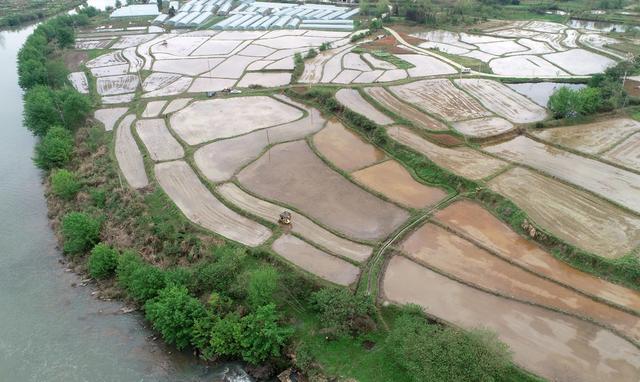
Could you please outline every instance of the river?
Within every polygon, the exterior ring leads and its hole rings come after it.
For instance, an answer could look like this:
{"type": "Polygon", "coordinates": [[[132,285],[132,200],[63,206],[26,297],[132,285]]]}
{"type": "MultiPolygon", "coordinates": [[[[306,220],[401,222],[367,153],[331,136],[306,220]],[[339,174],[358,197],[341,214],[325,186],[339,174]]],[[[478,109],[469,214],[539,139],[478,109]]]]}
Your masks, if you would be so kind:
{"type": "MultiPolygon", "coordinates": [[[[0,78],[1,113],[2,117],[0,147],[0,381],[14,382],[137,381],[219,381],[227,369],[231,374],[242,373],[238,366],[231,364],[209,367],[187,354],[177,354],[153,339],[154,333],[147,328],[140,314],[120,314],[121,304],[117,302],[105,302],[92,298],[92,287],[74,287],[79,281],[79,277],[67,271],[59,261],[61,257],[52,231],[48,225],[47,213],[40,173],[31,161],[35,139],[22,125],[22,92],[18,85],[16,69],[16,54],[34,27],[28,26],[15,31],[0,31],[0,64],[3,74],[0,78]]],[[[231,380],[246,380],[241,376],[231,380]]]]}

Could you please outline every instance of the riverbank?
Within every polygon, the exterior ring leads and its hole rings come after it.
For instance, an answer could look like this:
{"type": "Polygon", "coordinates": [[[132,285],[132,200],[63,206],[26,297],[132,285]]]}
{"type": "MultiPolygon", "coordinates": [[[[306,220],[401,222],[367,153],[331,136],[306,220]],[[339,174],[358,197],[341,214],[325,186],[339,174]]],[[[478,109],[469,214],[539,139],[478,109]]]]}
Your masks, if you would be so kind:
{"type": "Polygon", "coordinates": [[[0,246],[3,250],[0,260],[0,305],[8,308],[0,310],[0,326],[5,329],[0,340],[0,381],[78,382],[85,381],[105,382],[150,380],[164,382],[185,382],[219,380],[225,375],[225,367],[240,376],[241,369],[235,364],[212,367],[196,360],[189,354],[178,353],[153,338],[157,335],[148,328],[142,316],[136,313],[122,314],[123,305],[119,300],[103,301],[96,299],[92,282],[83,287],[83,277],[71,272],[59,262],[62,258],[53,232],[50,228],[41,171],[34,166],[32,159],[34,146],[38,140],[23,126],[23,102],[16,69],[16,59],[19,50],[35,26],[0,32],[0,67],[4,69],[0,82],[0,93],[3,100],[3,138],[0,142],[0,173],[4,175],[0,187],[0,246]]]}

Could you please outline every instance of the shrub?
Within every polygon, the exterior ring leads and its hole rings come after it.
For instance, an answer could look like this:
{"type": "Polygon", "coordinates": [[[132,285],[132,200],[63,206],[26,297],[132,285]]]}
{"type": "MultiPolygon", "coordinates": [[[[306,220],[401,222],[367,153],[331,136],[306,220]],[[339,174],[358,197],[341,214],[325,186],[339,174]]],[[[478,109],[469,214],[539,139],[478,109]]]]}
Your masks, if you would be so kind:
{"type": "Polygon", "coordinates": [[[371,316],[374,311],[374,306],[370,298],[365,296],[352,294],[348,289],[326,288],[311,294],[311,302],[314,308],[320,314],[320,321],[324,328],[332,331],[339,335],[344,335],[350,333],[356,333],[371,330],[375,325],[371,316]]]}
{"type": "Polygon", "coordinates": [[[168,343],[173,344],[179,349],[183,349],[192,343],[194,336],[194,325],[196,321],[206,316],[206,312],[203,305],[196,299],[188,294],[188,290],[182,286],[171,285],[161,290],[156,297],[148,301],[145,305],[145,314],[147,319],[152,322],[153,328],[159,332],[168,343]]]}
{"type": "Polygon", "coordinates": [[[151,265],[145,263],[138,255],[131,251],[127,251],[118,257],[118,263],[116,269],[116,275],[118,283],[135,300],[142,303],[157,296],[160,290],[164,289],[167,285],[167,277],[163,271],[151,265]]]}
{"type": "Polygon", "coordinates": [[[190,289],[193,293],[198,294],[205,292],[217,291],[223,293],[227,293],[236,279],[239,270],[245,257],[244,250],[240,248],[228,247],[223,247],[216,250],[216,255],[217,259],[213,262],[204,263],[195,267],[192,279],[190,285],[190,289]]]}
{"type": "Polygon", "coordinates": [[[118,262],[118,252],[114,249],[105,244],[101,243],[92,248],[88,263],[88,269],[91,276],[97,279],[104,279],[113,275],[116,269],[118,262]]]}
{"type": "Polygon", "coordinates": [[[27,91],[24,98],[24,124],[32,133],[38,136],[44,136],[52,125],[63,126],[64,122],[55,97],[54,91],[48,87],[43,85],[37,85],[27,91]]]}
{"type": "Polygon", "coordinates": [[[79,93],[73,88],[68,87],[60,90],[56,91],[55,95],[61,102],[61,108],[65,125],[69,129],[75,129],[81,126],[85,121],[92,109],[92,105],[89,98],[79,93]]]}
{"type": "Polygon", "coordinates": [[[33,159],[36,166],[42,169],[47,170],[58,167],[64,166],[72,158],[74,147],[73,135],[67,130],[61,127],[56,126],[51,128],[41,140],[37,144],[35,148],[35,155],[33,159]]]}
{"type": "Polygon", "coordinates": [[[89,98],[79,93],[74,89],[69,87],[58,90],[54,90],[44,85],[37,85],[27,91],[24,101],[24,125],[37,136],[44,136],[50,127],[54,125],[63,126],[68,129],[72,130],[82,125],[91,111],[92,106],[89,98]]]}
{"type": "Polygon", "coordinates": [[[255,271],[250,276],[247,291],[249,304],[255,308],[273,302],[273,296],[278,287],[279,275],[276,269],[272,267],[266,267],[255,271]]]}
{"type": "Polygon", "coordinates": [[[314,48],[310,48],[307,53],[305,57],[307,59],[313,58],[316,57],[318,53],[314,48]]]}
{"type": "Polygon", "coordinates": [[[157,296],[160,290],[166,287],[166,279],[164,273],[159,269],[151,265],[141,263],[141,265],[134,269],[129,283],[125,285],[125,288],[131,297],[140,302],[145,302],[157,296]]]}
{"type": "Polygon", "coordinates": [[[54,172],[51,177],[51,185],[53,193],[58,196],[64,199],[69,200],[73,198],[81,187],[80,183],[73,172],[63,169],[61,169],[54,172]]]}
{"type": "Polygon", "coordinates": [[[82,212],[70,212],[63,217],[62,222],[62,232],[64,239],[64,243],[63,250],[65,254],[75,255],[83,253],[90,249],[99,241],[100,229],[101,224],[100,221],[82,212]]]}
{"type": "Polygon", "coordinates": [[[423,317],[414,311],[405,312],[395,321],[394,326],[387,339],[387,346],[394,360],[407,371],[414,381],[500,381],[511,367],[511,355],[507,346],[499,341],[494,333],[482,330],[476,330],[469,332],[464,332],[456,329],[429,324],[423,317]]]}
{"type": "Polygon", "coordinates": [[[257,309],[255,313],[246,316],[241,319],[242,328],[240,341],[242,358],[247,362],[257,364],[266,360],[271,357],[276,357],[280,355],[281,349],[289,338],[293,333],[293,328],[287,327],[283,327],[278,324],[279,317],[274,304],[268,304],[257,309]]]}
{"type": "Polygon", "coordinates": [[[563,87],[553,93],[548,102],[548,106],[556,118],[572,118],[591,114],[597,112],[601,106],[601,96],[600,91],[596,88],[585,88],[578,90],[574,90],[563,87]]]}
{"type": "Polygon", "coordinates": [[[239,340],[242,336],[242,326],[240,318],[236,313],[232,313],[222,318],[211,316],[200,319],[195,323],[193,333],[193,343],[201,352],[203,359],[212,360],[221,357],[236,357],[240,356],[241,348],[239,340]]]}

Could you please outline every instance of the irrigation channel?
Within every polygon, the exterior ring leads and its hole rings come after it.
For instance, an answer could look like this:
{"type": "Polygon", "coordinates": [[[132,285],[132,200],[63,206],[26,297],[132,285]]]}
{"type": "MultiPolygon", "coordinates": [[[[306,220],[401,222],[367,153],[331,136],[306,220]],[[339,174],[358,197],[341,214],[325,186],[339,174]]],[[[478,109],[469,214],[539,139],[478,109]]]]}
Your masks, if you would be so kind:
{"type": "MultiPolygon", "coordinates": [[[[65,269],[60,263],[61,255],[57,249],[54,235],[48,224],[47,211],[40,174],[31,161],[35,139],[22,125],[22,92],[18,85],[15,56],[25,40],[34,31],[34,26],[27,26],[17,30],[0,32],[0,66],[4,74],[0,78],[1,113],[3,117],[0,145],[0,298],[0,381],[42,382],[109,381],[120,382],[133,381],[221,381],[226,373],[228,381],[249,381],[242,369],[237,364],[224,364],[213,367],[200,363],[190,354],[181,354],[166,348],[145,325],[141,315],[136,313],[121,314],[121,303],[100,301],[91,296],[91,287],[73,286],[82,284],[79,277],[65,269]]],[[[108,5],[109,1],[96,1],[97,5],[108,5]]]]}

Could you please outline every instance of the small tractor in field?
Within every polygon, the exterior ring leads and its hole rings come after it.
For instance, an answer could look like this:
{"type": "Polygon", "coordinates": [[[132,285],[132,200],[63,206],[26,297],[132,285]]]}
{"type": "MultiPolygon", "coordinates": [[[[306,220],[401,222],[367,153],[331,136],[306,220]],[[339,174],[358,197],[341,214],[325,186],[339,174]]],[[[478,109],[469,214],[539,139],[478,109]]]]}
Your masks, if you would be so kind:
{"type": "Polygon", "coordinates": [[[285,211],[280,214],[279,219],[279,223],[283,225],[291,225],[292,218],[292,214],[288,211],[285,210],[285,211]]]}

